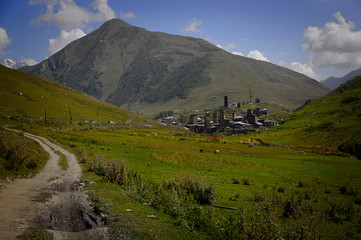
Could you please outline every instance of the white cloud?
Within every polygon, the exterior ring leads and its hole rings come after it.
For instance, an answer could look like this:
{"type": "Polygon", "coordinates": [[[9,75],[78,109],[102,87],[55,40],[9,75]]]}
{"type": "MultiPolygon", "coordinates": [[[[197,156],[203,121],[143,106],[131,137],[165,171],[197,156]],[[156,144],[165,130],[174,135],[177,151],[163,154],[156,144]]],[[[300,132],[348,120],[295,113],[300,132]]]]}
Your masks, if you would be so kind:
{"type": "Polygon", "coordinates": [[[314,72],[313,68],[308,63],[304,64],[301,63],[296,61],[297,62],[292,62],[290,65],[290,69],[303,74],[311,78],[317,78],[318,75],[314,72]]]}
{"type": "Polygon", "coordinates": [[[53,39],[49,39],[49,45],[48,50],[53,54],[58,51],[64,47],[68,44],[77,39],[86,35],[81,29],[77,28],[76,29],[72,29],[72,30],[68,32],[64,30],[62,30],[60,34],[57,38],[53,39]]]}
{"type": "Polygon", "coordinates": [[[116,17],[115,13],[113,9],[109,7],[108,3],[108,0],[94,0],[93,4],[92,5],[95,10],[98,10],[98,13],[95,13],[94,17],[94,21],[99,21],[97,22],[106,21],[116,17]]]}
{"type": "Polygon", "coordinates": [[[34,60],[35,59],[22,57],[20,59],[20,63],[23,63],[27,65],[25,66],[32,66],[38,63],[38,61],[34,60]]]}
{"type": "Polygon", "coordinates": [[[234,51],[233,53],[232,51],[232,54],[242,56],[244,56],[242,52],[238,52],[234,51]]]}
{"type": "Polygon", "coordinates": [[[290,63],[280,60],[278,63],[278,65],[285,67],[286,67],[292,70],[303,74],[311,78],[316,79],[320,76],[316,73],[314,71],[310,63],[303,64],[299,62],[296,61],[289,64],[290,63]]]}
{"type": "Polygon", "coordinates": [[[58,1],[50,0],[32,0],[28,3],[31,5],[39,4],[37,5],[46,5],[46,12],[38,17],[31,23],[41,25],[39,24],[47,23],[48,25],[55,24],[59,29],[68,31],[75,28],[84,28],[88,23],[93,22],[98,22],[105,21],[110,19],[115,18],[114,10],[110,8],[106,0],[96,0],[92,3],[92,7],[98,11],[92,12],[85,8],[79,6],[72,0],[62,0],[58,1]]]}
{"type": "Polygon", "coordinates": [[[8,36],[6,30],[0,27],[0,55],[5,55],[4,48],[5,50],[6,46],[10,44],[11,43],[11,39],[8,36]]]}
{"type": "Polygon", "coordinates": [[[121,10],[120,12],[120,18],[125,19],[130,19],[137,18],[137,16],[132,12],[134,11],[130,11],[126,13],[123,13],[121,10]]]}
{"type": "Polygon", "coordinates": [[[250,51],[248,55],[247,56],[247,57],[252,58],[257,60],[261,60],[264,61],[269,62],[269,61],[261,52],[257,50],[252,50],[254,51],[250,51]]]}
{"type": "Polygon", "coordinates": [[[331,66],[343,69],[361,67],[361,31],[353,31],[355,24],[351,21],[346,21],[339,11],[333,15],[339,23],[331,22],[326,23],[323,28],[321,28],[310,26],[304,31],[304,38],[308,41],[302,45],[303,50],[309,54],[311,64],[317,67],[331,66]]]}
{"type": "Polygon", "coordinates": [[[282,60],[281,60],[279,61],[278,61],[277,65],[284,67],[288,67],[289,66],[288,62],[286,62],[282,60]]]}
{"type": "Polygon", "coordinates": [[[219,44],[216,45],[216,46],[225,50],[228,51],[235,48],[236,46],[236,44],[232,43],[229,44],[224,46],[223,46],[219,44]]]}
{"type": "Polygon", "coordinates": [[[196,18],[192,18],[194,19],[183,29],[180,30],[183,32],[201,32],[201,30],[197,28],[203,23],[201,20],[197,20],[196,18]]]}
{"type": "Polygon", "coordinates": [[[235,48],[236,46],[236,44],[232,43],[229,44],[222,47],[224,48],[224,49],[228,51],[235,48]]]}

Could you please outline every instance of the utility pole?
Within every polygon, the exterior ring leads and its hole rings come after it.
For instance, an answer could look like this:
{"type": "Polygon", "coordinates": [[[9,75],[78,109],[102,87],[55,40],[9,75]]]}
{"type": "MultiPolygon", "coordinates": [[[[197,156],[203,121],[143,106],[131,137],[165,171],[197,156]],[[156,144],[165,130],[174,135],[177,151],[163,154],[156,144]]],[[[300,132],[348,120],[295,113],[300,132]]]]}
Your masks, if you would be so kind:
{"type": "Polygon", "coordinates": [[[46,128],[47,120],[47,112],[45,107],[45,109],[44,116],[45,114],[44,121],[45,126],[46,128]]]}
{"type": "Polygon", "coordinates": [[[250,98],[250,102],[248,103],[252,103],[252,98],[251,85],[249,89],[250,98]]]}
{"type": "Polygon", "coordinates": [[[72,119],[70,105],[69,107],[69,111],[70,123],[72,122],[72,119]]]}

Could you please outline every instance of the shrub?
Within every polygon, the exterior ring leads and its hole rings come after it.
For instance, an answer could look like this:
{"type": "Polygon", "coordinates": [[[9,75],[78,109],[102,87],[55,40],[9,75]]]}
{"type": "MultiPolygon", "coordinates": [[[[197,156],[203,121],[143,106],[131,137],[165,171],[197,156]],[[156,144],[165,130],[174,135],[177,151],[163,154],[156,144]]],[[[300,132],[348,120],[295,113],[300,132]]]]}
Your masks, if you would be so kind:
{"type": "Polygon", "coordinates": [[[359,192],[359,191],[356,186],[349,182],[348,182],[343,185],[345,186],[341,186],[339,189],[340,193],[344,195],[356,196],[359,192]]]}
{"type": "Polygon", "coordinates": [[[187,192],[187,194],[191,194],[193,195],[195,200],[200,204],[204,205],[208,205],[212,204],[214,199],[215,199],[215,190],[214,186],[211,185],[207,186],[207,184],[199,177],[193,177],[186,175],[180,175],[170,184],[173,185],[177,189],[183,190],[187,192]]]}
{"type": "Polygon", "coordinates": [[[232,183],[235,184],[240,184],[240,180],[235,178],[232,178],[232,183]]]}
{"type": "Polygon", "coordinates": [[[125,161],[124,159],[120,160],[119,160],[113,159],[115,160],[108,161],[106,165],[105,163],[105,170],[104,168],[105,175],[105,179],[109,182],[116,183],[120,185],[124,185],[126,182],[126,170],[125,161]]]}
{"type": "Polygon", "coordinates": [[[297,200],[294,196],[290,196],[292,197],[284,202],[282,217],[299,217],[300,215],[301,200],[301,196],[300,198],[299,196],[297,200]]]}
{"type": "Polygon", "coordinates": [[[359,159],[361,159],[361,141],[359,137],[355,135],[352,135],[352,136],[346,139],[338,146],[338,150],[344,152],[352,154],[358,158],[359,159]]]}
{"type": "Polygon", "coordinates": [[[260,191],[255,191],[254,193],[253,191],[252,201],[255,202],[261,202],[265,200],[266,199],[264,193],[260,191]]]}
{"type": "Polygon", "coordinates": [[[2,167],[7,171],[17,171],[21,168],[34,169],[41,165],[42,165],[43,157],[45,162],[45,157],[38,152],[34,150],[34,146],[31,142],[26,140],[26,138],[23,133],[19,133],[8,131],[3,128],[0,128],[0,158],[3,159],[0,163],[0,167],[2,167]]]}
{"type": "Polygon", "coordinates": [[[328,209],[327,208],[326,213],[330,219],[332,221],[336,223],[340,223],[345,220],[349,221],[350,220],[351,220],[354,214],[354,212],[353,203],[345,201],[338,199],[332,199],[334,200],[330,201],[330,205],[328,209]]]}
{"type": "Polygon", "coordinates": [[[253,185],[253,180],[252,180],[249,178],[243,178],[242,181],[243,181],[243,185],[253,185]]]}
{"type": "Polygon", "coordinates": [[[285,187],[281,186],[277,189],[278,192],[283,193],[285,192],[285,187]]]}

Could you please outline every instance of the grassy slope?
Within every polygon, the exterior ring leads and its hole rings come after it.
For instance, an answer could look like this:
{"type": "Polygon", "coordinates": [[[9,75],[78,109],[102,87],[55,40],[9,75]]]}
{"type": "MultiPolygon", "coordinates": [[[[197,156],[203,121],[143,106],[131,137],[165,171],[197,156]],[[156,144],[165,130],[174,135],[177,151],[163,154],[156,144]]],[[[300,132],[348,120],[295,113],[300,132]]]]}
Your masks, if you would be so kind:
{"type": "Polygon", "coordinates": [[[3,119],[12,117],[12,119],[18,117],[22,119],[43,121],[46,108],[47,117],[48,121],[54,120],[64,122],[70,120],[69,107],[71,111],[72,121],[91,121],[106,122],[110,120],[118,123],[122,123],[129,121],[145,123],[148,122],[153,123],[155,122],[124,110],[107,103],[92,98],[78,91],[71,89],[53,81],[40,78],[1,66],[0,67],[0,114],[3,119]]]}
{"type": "Polygon", "coordinates": [[[337,149],[342,142],[352,136],[357,136],[360,140],[361,132],[361,77],[354,78],[354,84],[349,86],[345,85],[341,86],[327,95],[312,102],[297,112],[291,115],[289,119],[282,125],[278,128],[279,132],[273,133],[268,139],[273,142],[290,145],[308,146],[312,147],[318,145],[337,149]]]}

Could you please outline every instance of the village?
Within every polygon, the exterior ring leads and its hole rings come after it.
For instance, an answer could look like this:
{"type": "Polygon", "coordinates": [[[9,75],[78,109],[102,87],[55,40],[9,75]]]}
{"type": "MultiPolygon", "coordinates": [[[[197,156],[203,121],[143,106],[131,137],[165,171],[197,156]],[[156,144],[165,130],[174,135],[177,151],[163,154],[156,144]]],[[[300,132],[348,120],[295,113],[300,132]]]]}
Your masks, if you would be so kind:
{"type": "MultiPolygon", "coordinates": [[[[182,126],[186,129],[198,133],[209,133],[222,132],[226,131],[230,133],[245,133],[257,131],[258,129],[263,128],[272,127],[276,125],[275,121],[268,119],[270,115],[267,108],[253,108],[255,109],[248,108],[245,117],[240,114],[241,105],[252,104],[252,97],[249,102],[236,103],[228,104],[228,96],[224,96],[224,105],[216,109],[205,109],[207,110],[204,116],[198,116],[198,114],[191,114],[186,121],[170,116],[161,119],[162,124],[167,125],[182,126]]],[[[253,103],[258,104],[262,101],[257,97],[253,103]]]]}

